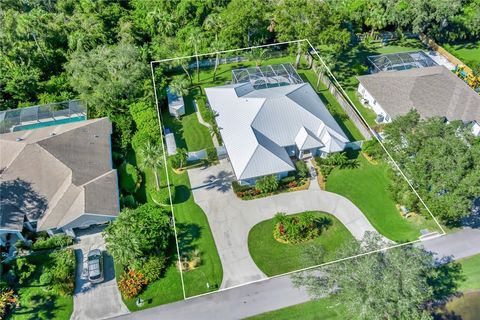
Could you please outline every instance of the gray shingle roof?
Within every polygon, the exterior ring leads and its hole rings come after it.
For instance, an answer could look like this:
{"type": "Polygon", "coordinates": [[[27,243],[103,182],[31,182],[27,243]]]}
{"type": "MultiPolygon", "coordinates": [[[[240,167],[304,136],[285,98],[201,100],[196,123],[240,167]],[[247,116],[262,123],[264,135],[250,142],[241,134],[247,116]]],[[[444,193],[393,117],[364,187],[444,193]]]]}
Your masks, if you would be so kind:
{"type": "Polygon", "coordinates": [[[414,107],[424,117],[432,117],[436,116],[445,117],[450,120],[461,120],[468,122],[475,120],[480,122],[480,96],[453,73],[443,66],[437,66],[392,72],[382,72],[370,75],[359,76],[358,79],[362,85],[392,118],[405,114],[414,107]]]}
{"type": "MultiPolygon", "coordinates": [[[[112,127],[108,118],[103,118],[10,133],[0,135],[0,168],[4,168],[0,178],[0,201],[2,217],[0,221],[0,228],[13,228],[7,216],[14,216],[19,212],[27,216],[29,220],[38,220],[38,230],[46,230],[52,228],[60,228],[84,213],[117,216],[119,211],[116,170],[112,170],[110,138],[112,127]]],[[[17,228],[22,228],[17,218],[17,228]]]]}

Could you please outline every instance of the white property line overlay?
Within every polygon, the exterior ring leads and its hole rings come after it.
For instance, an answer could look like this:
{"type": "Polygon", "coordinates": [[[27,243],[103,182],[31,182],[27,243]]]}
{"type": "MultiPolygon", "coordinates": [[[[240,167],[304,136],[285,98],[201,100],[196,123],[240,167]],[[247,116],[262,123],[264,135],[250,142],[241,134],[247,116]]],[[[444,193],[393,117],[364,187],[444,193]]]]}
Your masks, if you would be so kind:
{"type": "Polygon", "coordinates": [[[166,156],[166,152],[163,139],[163,134],[161,116],[158,100],[157,94],[156,83],[154,72],[154,68],[153,63],[150,63],[153,83],[155,102],[157,111],[157,115],[160,128],[161,142],[165,171],[170,202],[170,208],[172,213],[172,217],[174,233],[175,238],[176,248],[178,259],[178,264],[180,272],[180,276],[182,287],[183,298],[186,299],[185,287],[184,283],[180,252],[178,242],[178,234],[177,236],[175,217],[172,196],[168,171],[168,162],[166,156]]]}
{"type": "Polygon", "coordinates": [[[161,115],[158,100],[154,70],[154,65],[161,63],[172,61],[198,57],[211,56],[218,54],[249,50],[257,48],[262,48],[287,44],[307,42],[310,47],[313,51],[329,74],[333,79],[336,85],[341,89],[342,93],[348,100],[348,101],[380,144],[397,169],[426,209],[442,232],[436,236],[430,237],[426,240],[419,239],[404,243],[398,244],[348,257],[320,264],[257,280],[226,288],[221,288],[215,291],[212,291],[188,297],[186,296],[182,269],[180,267],[180,275],[184,300],[188,300],[229,290],[255,283],[257,283],[284,276],[305,271],[340,262],[404,246],[427,241],[444,236],[446,232],[430,210],[386,148],[351,100],[318,53],[316,49],[311,44],[307,38],[300,40],[296,40],[249,47],[226,50],[187,56],[163,59],[150,62],[154,90],[155,102],[159,124],[162,136],[161,141],[162,148],[165,165],[164,164],[170,199],[170,205],[172,213],[177,252],[179,264],[181,265],[180,252],[178,242],[178,238],[176,230],[174,210],[170,187],[168,169],[168,163],[166,157],[163,135],[161,115]]]}

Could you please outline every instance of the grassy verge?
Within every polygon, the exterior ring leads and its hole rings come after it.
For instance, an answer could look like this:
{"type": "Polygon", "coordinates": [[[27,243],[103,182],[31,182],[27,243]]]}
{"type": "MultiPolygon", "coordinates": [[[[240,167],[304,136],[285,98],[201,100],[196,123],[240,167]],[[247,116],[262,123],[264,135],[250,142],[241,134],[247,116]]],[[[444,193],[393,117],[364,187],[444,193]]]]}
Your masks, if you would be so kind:
{"type": "Polygon", "coordinates": [[[443,47],[459,59],[470,67],[474,67],[472,66],[480,63],[480,40],[476,42],[465,43],[449,44],[444,44],[443,47]]]}
{"type": "Polygon", "coordinates": [[[50,268],[53,261],[50,257],[50,252],[44,252],[31,255],[28,257],[28,261],[36,266],[36,270],[32,276],[22,284],[17,284],[16,289],[18,293],[20,306],[11,316],[10,319],[18,320],[29,319],[69,319],[73,311],[73,296],[64,296],[60,295],[40,282],[40,277],[44,272],[50,268]]]}
{"type": "Polygon", "coordinates": [[[480,290],[480,254],[463,259],[459,260],[462,266],[463,273],[465,276],[465,281],[463,281],[459,288],[460,291],[472,290],[476,290],[476,289],[480,290]]]}
{"type": "Polygon", "coordinates": [[[334,169],[328,177],[326,185],[327,190],[344,196],[353,202],[365,215],[370,222],[380,233],[388,238],[397,242],[405,242],[417,239],[420,235],[420,230],[426,228],[430,231],[437,231],[434,221],[427,221],[423,218],[418,216],[414,218],[403,218],[397,209],[396,204],[389,190],[389,186],[391,181],[388,175],[388,164],[382,161],[374,165],[361,156],[358,156],[359,166],[353,169],[334,169]]]}
{"type": "Polygon", "coordinates": [[[178,148],[184,148],[190,151],[198,151],[207,148],[211,148],[214,146],[212,140],[209,130],[207,127],[199,123],[197,116],[194,109],[193,102],[194,96],[191,94],[184,96],[185,110],[185,115],[178,119],[170,115],[167,110],[163,109],[162,117],[163,123],[165,127],[170,129],[174,133],[176,144],[178,148]]]}
{"type": "MultiPolygon", "coordinates": [[[[223,271],[206,215],[200,207],[195,203],[190,190],[190,184],[187,173],[176,174],[169,168],[170,183],[176,185],[176,192],[174,202],[174,210],[180,248],[180,253],[198,249],[201,253],[202,264],[195,269],[183,273],[186,295],[191,296],[219,289],[222,279],[223,271]],[[210,287],[207,288],[207,281],[210,287]]],[[[177,257],[175,242],[170,249],[170,264],[162,278],[150,284],[139,297],[146,302],[140,309],[135,304],[135,299],[124,299],[125,304],[132,311],[149,308],[183,299],[180,274],[176,266],[177,257]]],[[[144,170],[143,175],[142,185],[135,195],[136,199],[143,202],[153,202],[147,194],[147,190],[155,186],[155,178],[152,170],[144,170]]],[[[140,163],[139,154],[132,150],[126,157],[131,164],[140,163]]],[[[166,184],[166,178],[164,168],[160,168],[158,172],[162,184],[166,184]]],[[[118,282],[123,267],[116,265],[117,280],[118,282]]]]}
{"type": "Polygon", "coordinates": [[[297,244],[289,244],[281,243],[274,239],[273,235],[274,223],[274,219],[265,220],[257,224],[249,231],[248,242],[249,251],[254,261],[257,265],[266,275],[271,276],[289,272],[314,265],[302,259],[302,254],[306,247],[313,244],[323,246],[325,253],[325,262],[335,259],[336,250],[345,243],[353,239],[353,237],[343,224],[332,215],[324,213],[316,212],[317,217],[326,217],[333,223],[323,231],[319,237],[309,242],[297,244]]]}
{"type": "Polygon", "coordinates": [[[288,320],[292,319],[315,320],[321,320],[345,319],[344,306],[336,304],[333,299],[325,298],[319,300],[315,300],[289,307],[265,313],[247,319],[250,320],[288,320]]]}

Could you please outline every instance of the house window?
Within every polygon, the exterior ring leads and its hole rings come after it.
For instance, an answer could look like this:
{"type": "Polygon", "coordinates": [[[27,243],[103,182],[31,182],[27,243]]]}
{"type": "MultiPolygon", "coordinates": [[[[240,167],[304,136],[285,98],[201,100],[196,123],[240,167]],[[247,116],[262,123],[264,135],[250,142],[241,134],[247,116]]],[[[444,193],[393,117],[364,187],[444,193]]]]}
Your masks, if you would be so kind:
{"type": "Polygon", "coordinates": [[[373,103],[373,105],[376,105],[376,100],[374,98],[373,103]]]}

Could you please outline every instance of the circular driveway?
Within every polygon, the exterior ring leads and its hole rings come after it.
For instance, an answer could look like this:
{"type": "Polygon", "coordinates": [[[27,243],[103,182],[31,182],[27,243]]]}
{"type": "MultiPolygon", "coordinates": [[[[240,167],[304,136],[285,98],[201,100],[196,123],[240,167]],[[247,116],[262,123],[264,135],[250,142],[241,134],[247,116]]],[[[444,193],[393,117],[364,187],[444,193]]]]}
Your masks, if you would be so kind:
{"type": "Polygon", "coordinates": [[[256,224],[264,220],[270,219],[278,212],[284,212],[290,214],[306,211],[322,211],[332,214],[341,221],[356,239],[362,239],[365,232],[370,231],[376,231],[363,214],[351,201],[337,194],[320,190],[316,181],[312,181],[308,190],[285,193],[264,198],[246,201],[238,199],[231,189],[231,181],[235,178],[229,162],[225,159],[220,161],[220,165],[192,169],[187,172],[189,176],[195,201],[204,211],[207,216],[220,257],[223,269],[223,279],[221,287],[226,288],[235,286],[262,279],[267,277],[255,264],[248,251],[248,235],[251,228],[256,224]]]}

